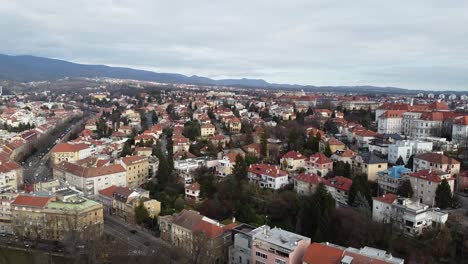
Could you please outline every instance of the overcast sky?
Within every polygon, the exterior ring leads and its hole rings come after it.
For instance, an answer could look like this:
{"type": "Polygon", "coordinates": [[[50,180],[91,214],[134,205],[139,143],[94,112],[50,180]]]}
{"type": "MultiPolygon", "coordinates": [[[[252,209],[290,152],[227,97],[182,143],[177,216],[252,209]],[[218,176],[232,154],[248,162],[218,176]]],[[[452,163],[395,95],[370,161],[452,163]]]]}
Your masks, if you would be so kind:
{"type": "Polygon", "coordinates": [[[322,85],[372,85],[441,90],[448,89],[468,91],[468,1],[452,0],[366,0],[324,0],[320,1],[310,0],[165,0],[0,0],[0,52],[13,55],[25,54],[57,58],[83,63],[114,65],[153,70],[159,72],[173,72],[217,78],[261,78],[271,82],[322,85]]]}

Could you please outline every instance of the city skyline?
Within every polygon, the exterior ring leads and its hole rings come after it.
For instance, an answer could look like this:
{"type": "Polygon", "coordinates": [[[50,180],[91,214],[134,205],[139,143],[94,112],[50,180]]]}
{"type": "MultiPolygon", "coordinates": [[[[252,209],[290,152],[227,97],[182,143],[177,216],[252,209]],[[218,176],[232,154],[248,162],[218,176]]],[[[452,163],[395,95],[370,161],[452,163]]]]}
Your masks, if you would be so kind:
{"type": "Polygon", "coordinates": [[[409,89],[466,91],[468,64],[463,60],[468,54],[464,46],[468,42],[465,25],[468,19],[462,13],[467,4],[458,2],[441,3],[435,1],[376,3],[365,1],[346,3],[311,1],[297,1],[285,3],[272,3],[265,1],[226,3],[192,2],[166,3],[159,1],[101,1],[90,4],[85,1],[71,3],[20,1],[10,2],[0,0],[1,29],[7,37],[0,45],[0,52],[15,55],[26,54],[60,59],[87,64],[101,64],[164,72],[203,76],[216,79],[229,78],[248,78],[263,79],[269,82],[308,85],[367,85],[399,87],[409,89]]]}

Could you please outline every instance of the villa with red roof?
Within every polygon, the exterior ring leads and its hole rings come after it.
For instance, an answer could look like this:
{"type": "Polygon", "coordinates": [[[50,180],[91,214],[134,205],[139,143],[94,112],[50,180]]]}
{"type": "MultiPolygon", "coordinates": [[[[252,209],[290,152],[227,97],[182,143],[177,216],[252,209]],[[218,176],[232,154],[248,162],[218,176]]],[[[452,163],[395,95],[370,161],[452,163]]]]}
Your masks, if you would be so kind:
{"type": "Polygon", "coordinates": [[[325,179],[321,177],[316,174],[310,173],[302,173],[292,177],[292,178],[294,185],[294,190],[299,194],[304,195],[308,195],[313,194],[320,183],[324,183],[325,179]]]}
{"type": "Polygon", "coordinates": [[[57,164],[63,161],[74,162],[78,160],[86,158],[92,154],[92,148],[88,144],[82,143],[73,144],[71,143],[60,143],[53,148],[51,152],[51,156],[53,164],[57,164]]]}
{"type": "Polygon", "coordinates": [[[414,158],[413,171],[426,170],[439,170],[448,173],[453,176],[457,175],[460,171],[460,162],[457,160],[440,153],[423,153],[417,154],[414,158]]]}
{"type": "Polygon", "coordinates": [[[324,181],[324,183],[328,191],[336,201],[336,205],[347,205],[349,191],[351,187],[353,181],[351,179],[340,176],[336,176],[334,177],[324,181]]]}
{"type": "Polygon", "coordinates": [[[257,185],[262,188],[267,188],[277,190],[287,185],[289,181],[287,172],[282,170],[277,166],[266,164],[251,164],[248,169],[248,174],[249,180],[257,185]]]}
{"type": "Polygon", "coordinates": [[[324,154],[319,152],[310,156],[306,161],[305,167],[308,173],[315,173],[322,177],[326,176],[329,172],[333,171],[333,161],[324,154]]]}
{"type": "Polygon", "coordinates": [[[417,199],[421,203],[431,206],[435,205],[436,189],[443,179],[447,180],[453,194],[455,183],[455,179],[450,173],[438,170],[432,169],[428,170],[426,169],[422,169],[404,176],[405,179],[409,179],[414,192],[413,198],[417,199]]]}
{"type": "Polygon", "coordinates": [[[301,168],[305,168],[306,166],[306,160],[308,160],[308,158],[304,155],[297,151],[290,151],[285,154],[284,154],[280,160],[280,165],[281,163],[282,168],[288,171],[296,171],[300,169],[301,168]]]}

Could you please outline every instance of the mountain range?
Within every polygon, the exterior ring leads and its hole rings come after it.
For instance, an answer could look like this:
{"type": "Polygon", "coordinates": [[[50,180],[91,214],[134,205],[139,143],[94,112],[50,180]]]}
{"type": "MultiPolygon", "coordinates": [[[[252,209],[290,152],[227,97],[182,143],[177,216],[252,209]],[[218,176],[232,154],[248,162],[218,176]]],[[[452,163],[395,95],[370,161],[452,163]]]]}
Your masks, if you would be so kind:
{"type": "Polygon", "coordinates": [[[129,79],[145,81],[152,81],[164,83],[185,84],[195,84],[214,85],[271,88],[301,89],[319,91],[350,92],[365,92],[374,93],[378,92],[393,93],[414,93],[419,91],[390,87],[360,86],[320,86],[270,83],[261,79],[249,79],[245,78],[237,79],[224,79],[216,80],[204,77],[194,75],[190,76],[174,73],[161,73],[144,70],[120,67],[112,67],[104,65],[91,65],[75,63],[62,60],[26,55],[15,56],[0,54],[0,80],[10,80],[22,82],[53,80],[61,79],[67,77],[105,77],[121,79],[129,79]]]}

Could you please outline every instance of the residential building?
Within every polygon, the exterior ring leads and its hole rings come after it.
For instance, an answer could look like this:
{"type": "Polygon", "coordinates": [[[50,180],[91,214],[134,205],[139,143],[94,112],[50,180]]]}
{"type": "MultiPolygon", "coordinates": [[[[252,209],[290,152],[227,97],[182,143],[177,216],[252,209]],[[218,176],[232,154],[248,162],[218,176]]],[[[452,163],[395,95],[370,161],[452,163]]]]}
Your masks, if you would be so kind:
{"type": "Polygon", "coordinates": [[[452,140],[463,146],[467,146],[468,142],[468,115],[464,116],[462,116],[455,119],[453,123],[452,130],[452,140]]]}
{"type": "Polygon", "coordinates": [[[245,224],[240,224],[232,229],[233,238],[233,244],[229,247],[229,251],[228,264],[252,264],[252,254],[253,236],[258,233],[262,231],[266,226],[256,227],[245,224]]]}
{"type": "Polygon", "coordinates": [[[398,189],[402,182],[403,176],[407,174],[411,173],[411,170],[407,168],[402,165],[398,166],[395,166],[391,167],[386,170],[378,172],[378,179],[377,183],[378,183],[380,189],[385,192],[396,193],[397,193],[398,189]]]}
{"type": "Polygon", "coordinates": [[[231,229],[239,224],[234,223],[227,225],[222,225],[217,221],[204,216],[196,211],[183,209],[179,214],[162,216],[158,218],[159,229],[161,233],[161,239],[165,240],[175,247],[191,255],[193,259],[200,263],[222,263],[227,259],[228,249],[232,242],[231,229]]]}
{"type": "Polygon", "coordinates": [[[131,189],[127,187],[113,185],[105,189],[99,191],[98,200],[101,201],[104,207],[105,211],[120,218],[129,223],[135,223],[135,208],[141,204],[145,207],[150,217],[157,217],[161,210],[161,204],[159,201],[149,198],[149,191],[141,189],[131,189]]]}
{"type": "Polygon", "coordinates": [[[300,169],[300,168],[304,168],[306,167],[306,163],[307,157],[296,151],[290,151],[285,154],[284,154],[280,160],[281,167],[286,170],[289,171],[296,171],[300,169]]]}
{"type": "Polygon", "coordinates": [[[0,196],[0,233],[3,234],[14,234],[14,231],[12,227],[12,222],[11,205],[14,201],[18,195],[18,193],[1,193],[0,196]]]}
{"type": "Polygon", "coordinates": [[[55,146],[51,151],[51,159],[53,164],[57,164],[63,161],[73,162],[89,157],[93,152],[89,145],[82,143],[75,144],[69,143],[60,143],[55,146]]]}
{"type": "Polygon", "coordinates": [[[395,165],[400,156],[405,164],[406,164],[411,156],[422,153],[431,152],[433,148],[433,143],[419,140],[404,140],[400,141],[397,141],[393,144],[388,147],[388,162],[395,165]]]}
{"type": "Polygon", "coordinates": [[[358,173],[366,174],[368,180],[372,181],[376,181],[378,177],[378,172],[381,171],[386,170],[388,165],[386,161],[372,153],[366,152],[367,153],[362,153],[358,155],[353,159],[352,166],[352,170],[358,173]]]}
{"type": "Polygon", "coordinates": [[[119,163],[126,171],[126,179],[127,181],[126,186],[131,188],[135,188],[139,187],[145,183],[146,183],[149,177],[149,173],[148,164],[149,166],[148,158],[144,156],[138,156],[129,156],[121,158],[119,163]]]}
{"type": "Polygon", "coordinates": [[[205,157],[200,157],[196,158],[189,158],[185,159],[177,160],[174,161],[174,168],[177,173],[178,173],[179,177],[183,178],[185,183],[187,184],[192,183],[193,179],[193,172],[198,169],[204,166],[207,166],[207,158],[205,157]]]}
{"type": "Polygon", "coordinates": [[[336,176],[334,177],[324,181],[324,184],[327,190],[332,196],[335,200],[336,202],[336,206],[343,206],[347,205],[349,192],[352,184],[352,180],[351,179],[340,176],[336,176]]]}
{"type": "Polygon", "coordinates": [[[81,191],[86,195],[91,195],[98,194],[98,191],[109,187],[113,185],[122,186],[126,186],[127,182],[126,171],[122,165],[116,164],[106,166],[90,168],[64,161],[54,166],[53,171],[54,178],[58,178],[62,182],[70,185],[81,191]]]}
{"type": "Polygon", "coordinates": [[[186,186],[185,187],[185,200],[188,201],[199,202],[200,200],[200,184],[197,182],[195,182],[186,186]]]}
{"type": "Polygon", "coordinates": [[[21,189],[21,187],[23,184],[23,170],[22,166],[13,160],[8,159],[0,160],[0,192],[16,192],[21,189]]]}
{"type": "Polygon", "coordinates": [[[200,129],[201,137],[206,137],[211,136],[215,134],[216,128],[213,124],[203,124],[205,125],[201,125],[200,129]]]}
{"type": "Polygon", "coordinates": [[[91,239],[99,237],[103,232],[104,225],[103,218],[103,206],[99,203],[71,193],[68,189],[55,196],[42,196],[31,194],[19,194],[11,204],[12,228],[16,235],[32,239],[39,238],[49,240],[64,240],[70,232],[76,234],[82,239],[91,239]]]}
{"type": "Polygon", "coordinates": [[[345,149],[347,150],[340,151],[336,151],[330,158],[334,161],[343,161],[341,162],[352,164],[353,159],[357,154],[353,151],[349,149],[345,149]]]}
{"type": "Polygon", "coordinates": [[[409,235],[414,236],[420,235],[425,231],[437,225],[444,225],[448,218],[448,213],[441,212],[440,210],[431,208],[427,205],[419,203],[418,201],[414,201],[409,198],[403,198],[393,194],[385,194],[385,195],[373,198],[373,220],[376,221],[386,223],[392,223],[409,235]]]}
{"type": "Polygon", "coordinates": [[[418,172],[416,171],[423,170],[438,170],[446,172],[453,176],[459,174],[460,170],[460,162],[453,158],[444,155],[440,153],[423,153],[415,156],[413,164],[413,171],[418,172]]]}
{"type": "Polygon", "coordinates": [[[407,111],[405,110],[388,110],[379,116],[377,120],[378,124],[378,131],[376,131],[380,134],[394,134],[392,133],[401,134],[403,131],[403,114],[407,111]]]}
{"type": "Polygon", "coordinates": [[[380,103],[373,101],[346,101],[342,103],[342,105],[343,109],[352,110],[359,110],[361,109],[366,110],[370,109],[372,110],[376,110],[380,105],[380,103]]]}
{"type": "Polygon", "coordinates": [[[174,136],[173,139],[173,153],[182,152],[189,152],[190,144],[190,143],[189,139],[183,136],[179,135],[180,136],[174,136]]]}
{"type": "Polygon", "coordinates": [[[311,242],[311,239],[279,228],[271,228],[267,226],[263,226],[261,231],[252,235],[252,263],[261,264],[301,264],[304,254],[311,242]]]}
{"type": "Polygon", "coordinates": [[[314,193],[319,184],[325,182],[324,178],[321,177],[316,174],[302,173],[292,177],[292,178],[294,185],[294,189],[298,194],[305,195],[309,195],[314,193]]]}
{"type": "Polygon", "coordinates": [[[310,173],[315,173],[321,177],[325,177],[328,173],[333,171],[333,161],[325,155],[322,153],[318,152],[310,156],[306,162],[306,171],[310,173]]]}
{"type": "Polygon", "coordinates": [[[303,259],[303,264],[362,264],[366,263],[391,264],[404,264],[404,260],[399,258],[394,257],[389,253],[384,250],[382,250],[370,247],[365,247],[358,249],[350,247],[347,248],[326,242],[324,243],[313,243],[308,247],[303,259]]]}
{"type": "Polygon", "coordinates": [[[257,185],[262,188],[267,188],[276,190],[281,188],[285,186],[289,183],[288,174],[277,166],[270,165],[266,164],[251,164],[248,169],[248,174],[249,180],[257,185]]]}
{"type": "Polygon", "coordinates": [[[443,179],[447,180],[453,194],[454,188],[454,184],[455,178],[450,175],[450,173],[445,172],[438,170],[430,169],[432,170],[423,170],[425,169],[408,174],[406,174],[404,178],[410,180],[414,193],[413,198],[418,200],[421,203],[432,206],[435,206],[435,202],[436,190],[438,186],[442,181],[443,179]]]}

